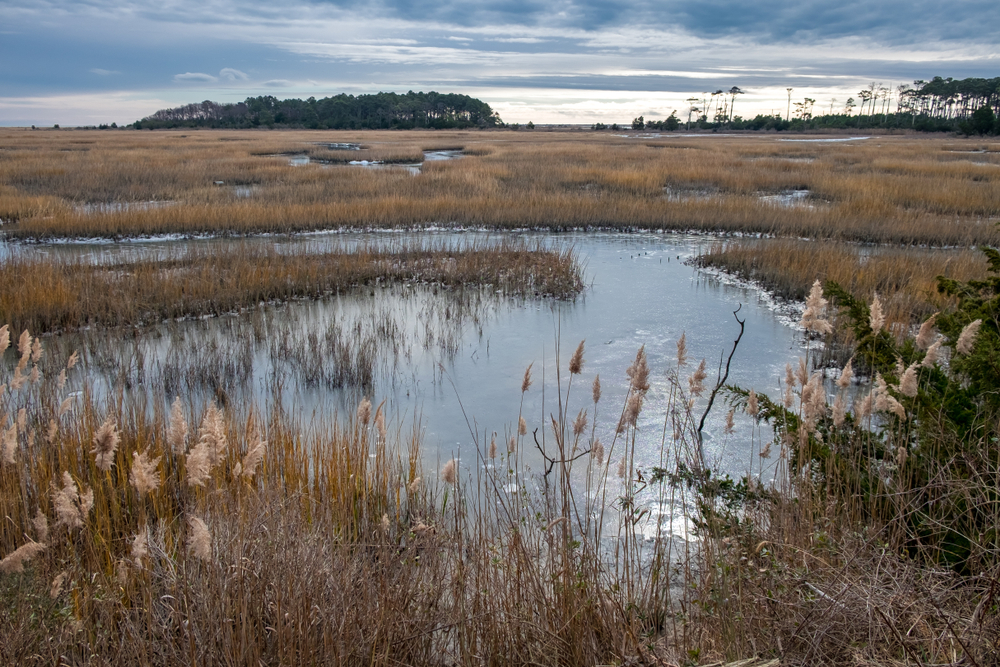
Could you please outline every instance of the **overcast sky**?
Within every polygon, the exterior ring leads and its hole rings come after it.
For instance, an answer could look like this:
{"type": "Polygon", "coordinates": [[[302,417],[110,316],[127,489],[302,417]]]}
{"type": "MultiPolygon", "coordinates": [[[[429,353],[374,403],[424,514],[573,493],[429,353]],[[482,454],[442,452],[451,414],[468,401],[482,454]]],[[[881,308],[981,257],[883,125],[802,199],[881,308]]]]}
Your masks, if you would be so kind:
{"type": "Polygon", "coordinates": [[[674,109],[684,118],[690,98],[737,85],[747,93],[736,100],[736,115],[787,111],[787,88],[792,86],[792,101],[813,97],[818,109],[841,108],[847,98],[872,81],[893,86],[939,76],[1000,76],[1000,4],[993,0],[885,0],[881,1],[793,0],[695,0],[687,2],[644,0],[527,0],[460,2],[449,0],[284,0],[277,2],[234,0],[0,0],[0,125],[129,123],[162,108],[203,100],[231,102],[266,93],[282,98],[415,90],[465,93],[486,100],[508,122],[562,123],[627,122],[636,116],[664,118],[674,109]]]}

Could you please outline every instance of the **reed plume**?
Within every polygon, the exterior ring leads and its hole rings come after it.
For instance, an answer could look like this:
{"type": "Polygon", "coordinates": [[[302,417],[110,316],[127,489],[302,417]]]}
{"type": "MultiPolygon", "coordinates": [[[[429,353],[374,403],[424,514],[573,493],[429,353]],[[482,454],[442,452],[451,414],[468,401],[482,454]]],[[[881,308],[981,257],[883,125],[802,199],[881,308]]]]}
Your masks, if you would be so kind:
{"type": "Polygon", "coordinates": [[[686,332],[682,332],[680,339],[676,342],[677,352],[677,361],[678,367],[686,365],[687,359],[686,332]]]}
{"type": "Polygon", "coordinates": [[[845,389],[851,384],[853,377],[853,371],[852,364],[853,358],[847,360],[847,362],[844,367],[835,384],[841,389],[845,389]]]}
{"type": "Polygon", "coordinates": [[[870,308],[870,313],[869,322],[873,333],[876,334],[881,330],[885,322],[885,318],[881,301],[877,293],[876,293],[873,298],[870,308]]]}
{"type": "Polygon", "coordinates": [[[493,459],[497,458],[497,453],[496,432],[494,432],[491,439],[490,446],[489,444],[488,458],[493,459]]]}
{"type": "Polygon", "coordinates": [[[241,463],[237,464],[237,468],[234,473],[250,479],[254,477],[257,468],[263,459],[266,452],[267,442],[255,431],[252,435],[251,440],[251,444],[241,463]]]}
{"type": "Polygon", "coordinates": [[[831,334],[833,330],[832,324],[824,318],[828,301],[823,297],[823,290],[820,281],[816,280],[813,284],[806,301],[806,307],[803,313],[800,323],[807,331],[811,331],[822,334],[831,334]]]}
{"type": "Polygon", "coordinates": [[[144,525],[133,539],[131,546],[131,558],[133,563],[138,567],[142,567],[142,560],[148,556],[148,531],[144,525]]]}
{"type": "Polygon", "coordinates": [[[115,421],[109,417],[98,430],[93,439],[93,448],[90,452],[95,455],[95,463],[97,468],[105,472],[109,472],[114,462],[115,455],[119,442],[119,437],[115,421]]]}
{"type": "Polygon", "coordinates": [[[154,460],[147,457],[147,450],[140,453],[137,451],[133,452],[133,464],[130,473],[129,482],[136,490],[140,496],[150,493],[158,488],[160,484],[160,476],[157,467],[162,457],[156,457],[154,460]]]}
{"type": "Polygon", "coordinates": [[[531,369],[533,365],[532,361],[525,370],[524,375],[522,380],[521,389],[522,394],[528,391],[532,383],[531,374],[531,369]]]}
{"type": "Polygon", "coordinates": [[[649,370],[646,355],[643,344],[638,351],[635,359],[625,372],[630,379],[631,387],[633,391],[644,392],[649,389],[649,370]]]}
{"type": "Polygon", "coordinates": [[[196,558],[208,562],[212,561],[212,549],[211,534],[205,522],[200,518],[190,514],[187,519],[189,529],[188,540],[188,549],[196,558]]]}
{"type": "Polygon", "coordinates": [[[599,467],[603,464],[605,452],[603,445],[599,439],[596,439],[591,447],[591,452],[593,459],[599,467]]]}
{"type": "Polygon", "coordinates": [[[746,413],[752,417],[756,417],[759,411],[758,398],[755,390],[751,389],[748,396],[747,406],[746,413]]]}
{"type": "Polygon", "coordinates": [[[935,327],[936,319],[939,313],[934,313],[926,320],[922,324],[916,337],[915,342],[918,349],[923,350],[927,350],[930,345],[934,342],[936,335],[935,327]]]}
{"type": "Polygon", "coordinates": [[[700,396],[704,391],[704,381],[707,377],[706,368],[706,361],[703,359],[693,374],[688,378],[690,393],[695,396],[700,396]]]}
{"type": "Polygon", "coordinates": [[[94,500],[93,489],[88,489],[81,492],[69,472],[64,470],[62,479],[64,484],[61,488],[52,483],[52,498],[57,518],[56,526],[64,526],[71,530],[82,527],[93,505],[94,500]]]}
{"type": "Polygon", "coordinates": [[[16,423],[3,431],[2,442],[2,460],[4,464],[11,465],[15,463],[15,458],[17,450],[17,427],[16,423]]]}
{"type": "Polygon", "coordinates": [[[180,398],[178,395],[173,403],[167,433],[167,441],[171,451],[178,456],[184,454],[186,450],[186,443],[188,431],[188,425],[184,417],[180,398]]]}
{"type": "Polygon", "coordinates": [[[982,321],[980,318],[964,326],[956,344],[956,351],[961,354],[967,356],[972,352],[982,321]]]}
{"type": "Polygon", "coordinates": [[[600,380],[599,375],[595,375],[594,380],[592,386],[592,398],[594,403],[597,404],[601,397],[601,385],[600,380]]]}
{"type": "Polygon", "coordinates": [[[584,360],[583,356],[584,352],[584,345],[585,341],[581,341],[571,358],[569,364],[569,372],[573,375],[580,374],[583,368],[584,360]]]}
{"type": "Polygon", "coordinates": [[[227,438],[224,419],[222,414],[213,401],[209,401],[208,407],[200,425],[198,435],[198,444],[196,448],[204,446],[204,451],[208,456],[211,467],[218,466],[227,447],[227,438]]]}
{"type": "Polygon", "coordinates": [[[457,480],[455,459],[453,458],[448,461],[443,467],[440,474],[442,480],[449,485],[455,485],[457,480]]]}
{"type": "Polygon", "coordinates": [[[913,363],[903,372],[900,382],[900,392],[910,398],[916,397],[918,390],[917,370],[919,363],[913,363]]]}
{"type": "Polygon", "coordinates": [[[940,348],[942,344],[941,340],[939,339],[929,346],[921,363],[921,367],[926,368],[932,368],[937,362],[940,355],[940,348]]]}
{"type": "Polygon", "coordinates": [[[372,405],[369,399],[365,396],[357,407],[357,416],[358,422],[364,426],[367,426],[370,420],[372,405]]]}
{"type": "Polygon", "coordinates": [[[19,573],[24,571],[24,563],[32,560],[35,556],[46,548],[45,544],[37,542],[28,542],[11,553],[0,561],[0,573],[19,573]]]}
{"type": "Polygon", "coordinates": [[[48,519],[40,508],[36,511],[36,515],[32,522],[36,537],[36,541],[41,542],[47,542],[49,533],[48,519]]]}

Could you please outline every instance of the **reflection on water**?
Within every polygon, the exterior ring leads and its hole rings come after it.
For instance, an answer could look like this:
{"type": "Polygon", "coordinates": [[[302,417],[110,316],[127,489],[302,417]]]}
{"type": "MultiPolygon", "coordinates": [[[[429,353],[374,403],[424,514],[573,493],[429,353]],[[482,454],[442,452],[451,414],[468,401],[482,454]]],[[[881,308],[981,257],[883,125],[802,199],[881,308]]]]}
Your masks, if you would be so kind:
{"type": "MultiPolygon", "coordinates": [[[[635,448],[635,464],[648,475],[651,466],[670,465],[673,454],[664,414],[674,389],[666,373],[676,367],[676,342],[685,333],[690,362],[680,373],[684,379],[702,357],[707,360],[710,382],[738,332],[733,310],[746,320],[746,333],[734,358],[729,383],[775,395],[786,362],[802,354],[802,342],[752,290],[724,283],[683,263],[713,239],[678,235],[598,233],[560,234],[511,234],[559,247],[573,246],[586,266],[587,291],[572,303],[537,300],[513,302],[487,289],[454,292],[430,286],[367,287],[321,300],[263,306],[250,313],[159,325],[147,336],[122,341],[121,332],[84,332],[51,340],[48,349],[85,348],[89,371],[102,377],[96,391],[108,391],[108,383],[127,384],[130,391],[147,391],[169,403],[177,394],[196,404],[213,398],[232,407],[254,400],[262,410],[278,399],[285,410],[308,421],[312,415],[350,414],[364,394],[398,417],[393,427],[406,434],[418,418],[425,432],[423,456],[428,469],[458,455],[463,474],[474,474],[484,459],[481,453],[494,431],[504,443],[514,431],[520,411],[540,440],[552,444],[545,427],[558,412],[556,373],[562,378],[561,401],[570,417],[592,406],[590,384],[599,373],[604,392],[590,427],[608,449],[612,467],[608,498],[615,498],[620,482],[614,473],[620,450],[615,431],[629,384],[626,369],[644,345],[651,369],[650,388],[639,420],[635,448]],[[568,386],[567,361],[580,340],[586,340],[583,373],[568,386]],[[534,384],[523,397],[520,390],[524,369],[532,363],[534,384]]],[[[720,401],[705,425],[705,456],[714,468],[741,477],[751,464],[758,470],[749,421],[738,418],[735,434],[724,433],[726,406],[720,401]]],[[[498,239],[498,233],[440,231],[413,233],[326,234],[252,238],[242,242],[271,244],[283,252],[306,252],[370,242],[373,237],[458,242],[498,239]]],[[[126,254],[151,256],[205,249],[222,240],[204,239],[145,243],[28,247],[21,252],[85,253],[90,261],[101,262],[126,254]]],[[[680,522],[658,485],[639,495],[650,513],[637,530],[649,535],[659,517],[680,522]]],[[[541,459],[531,446],[522,455],[537,471],[541,459]]],[[[678,535],[687,534],[683,523],[671,528],[678,535]]]]}

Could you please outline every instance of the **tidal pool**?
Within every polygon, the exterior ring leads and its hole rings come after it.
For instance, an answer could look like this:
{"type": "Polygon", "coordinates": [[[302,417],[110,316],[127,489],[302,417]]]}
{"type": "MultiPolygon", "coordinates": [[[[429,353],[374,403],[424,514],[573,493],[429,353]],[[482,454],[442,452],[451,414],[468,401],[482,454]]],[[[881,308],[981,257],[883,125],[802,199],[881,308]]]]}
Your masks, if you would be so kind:
{"type": "MultiPolygon", "coordinates": [[[[745,321],[745,333],[732,361],[729,383],[777,397],[786,364],[804,353],[803,335],[777,315],[770,300],[758,291],[730,283],[684,262],[715,239],[705,236],[641,233],[494,233],[445,231],[338,233],[251,238],[238,242],[274,245],[281,252],[300,253],[394,239],[459,244],[513,236],[555,247],[572,247],[584,265],[587,288],[574,302],[545,299],[513,300],[483,288],[461,293],[421,284],[363,288],[317,300],[265,305],[249,312],[202,320],[163,323],[138,338],[118,332],[89,331],[55,338],[46,347],[56,355],[81,347],[97,394],[121,387],[169,404],[177,396],[199,408],[212,398],[232,410],[251,403],[266,411],[277,401],[288,414],[306,424],[352,413],[364,395],[376,406],[384,401],[391,429],[407,437],[416,422],[423,431],[422,457],[426,475],[433,475],[445,460],[458,458],[461,474],[474,479],[490,464],[484,454],[495,431],[502,452],[522,413],[530,431],[522,443],[521,458],[536,474],[543,466],[531,432],[552,448],[551,419],[558,416],[559,390],[570,423],[581,409],[589,409],[588,427],[609,451],[609,499],[621,490],[615,472],[623,448],[615,433],[628,389],[627,369],[643,345],[650,365],[650,387],[640,416],[634,450],[634,464],[648,476],[652,467],[673,465],[672,432],[665,419],[673,388],[667,374],[677,369],[677,340],[685,334],[689,360],[679,373],[681,386],[704,357],[710,388],[739,331],[734,311],[745,321]],[[568,361],[581,339],[586,341],[582,375],[574,376],[567,403],[568,361]],[[590,384],[599,373],[603,394],[594,419],[590,384]],[[534,384],[522,397],[521,382],[530,363],[534,384]]],[[[774,474],[773,463],[757,457],[763,433],[739,414],[733,434],[724,432],[728,403],[720,396],[704,428],[704,457],[713,470],[742,478],[751,468],[767,482],[774,474]]],[[[225,239],[161,240],[142,243],[34,245],[19,252],[65,253],[96,262],[206,250],[225,239]]],[[[653,487],[637,498],[650,512],[639,530],[648,537],[656,533],[657,517],[683,518],[677,507],[669,507],[653,487]]],[[[704,396],[693,408],[697,420],[706,406],[704,396]]]]}

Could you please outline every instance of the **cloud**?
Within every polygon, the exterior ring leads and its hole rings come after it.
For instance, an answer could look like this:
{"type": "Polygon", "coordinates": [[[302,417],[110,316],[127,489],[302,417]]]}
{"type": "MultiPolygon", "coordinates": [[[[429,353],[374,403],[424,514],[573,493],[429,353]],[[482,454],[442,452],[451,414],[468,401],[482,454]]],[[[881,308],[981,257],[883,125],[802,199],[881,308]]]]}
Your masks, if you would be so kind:
{"type": "Polygon", "coordinates": [[[295,82],[285,79],[274,79],[263,82],[261,85],[268,88],[287,88],[293,86],[295,82]]]}
{"type": "Polygon", "coordinates": [[[182,74],[176,74],[173,78],[175,82],[199,82],[210,83],[215,82],[219,79],[211,75],[203,73],[197,73],[187,72],[182,74]]]}
{"type": "Polygon", "coordinates": [[[87,71],[91,73],[96,74],[102,76],[107,76],[111,75],[120,74],[120,71],[115,71],[98,68],[93,68],[87,71]]]}
{"type": "Polygon", "coordinates": [[[218,78],[232,82],[239,81],[249,81],[250,77],[245,73],[239,70],[227,67],[220,70],[218,78]]]}

